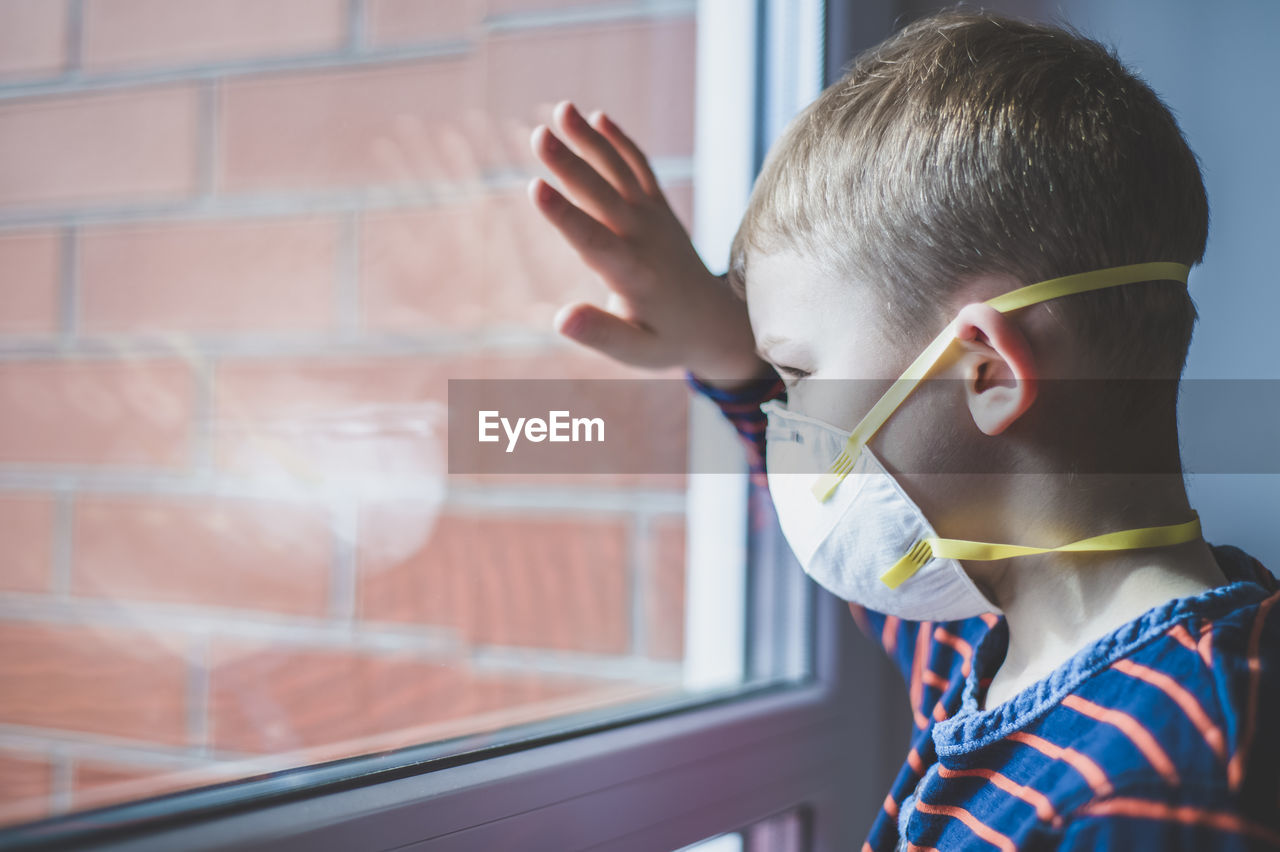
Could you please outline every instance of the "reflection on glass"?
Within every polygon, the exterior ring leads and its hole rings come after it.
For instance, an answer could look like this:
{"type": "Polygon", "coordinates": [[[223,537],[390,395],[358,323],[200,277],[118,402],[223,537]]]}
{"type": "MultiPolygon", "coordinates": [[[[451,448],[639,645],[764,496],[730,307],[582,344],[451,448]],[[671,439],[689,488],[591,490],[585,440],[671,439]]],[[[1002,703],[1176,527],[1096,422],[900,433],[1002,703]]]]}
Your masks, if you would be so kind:
{"type": "Polygon", "coordinates": [[[108,11],[108,4],[6,4],[0,28],[24,46],[0,57],[0,527],[0,823],[7,824],[290,767],[443,739],[679,692],[684,682],[686,480],[685,476],[450,476],[444,434],[448,378],[636,377],[553,337],[550,319],[564,302],[603,299],[598,282],[526,201],[525,184],[539,169],[527,139],[560,98],[607,111],[646,147],[683,222],[691,220],[695,6],[510,0],[449,4],[368,0],[358,21],[339,2],[209,3],[142,20],[108,11]]]}
{"type": "Polygon", "coordinates": [[[744,852],[744,848],[742,835],[736,833],[721,835],[682,848],[675,852],[744,852]]]}
{"type": "Polygon", "coordinates": [[[805,841],[806,823],[803,811],[788,811],[754,823],[739,832],[719,835],[682,848],[675,852],[797,852],[809,848],[805,841]]]}

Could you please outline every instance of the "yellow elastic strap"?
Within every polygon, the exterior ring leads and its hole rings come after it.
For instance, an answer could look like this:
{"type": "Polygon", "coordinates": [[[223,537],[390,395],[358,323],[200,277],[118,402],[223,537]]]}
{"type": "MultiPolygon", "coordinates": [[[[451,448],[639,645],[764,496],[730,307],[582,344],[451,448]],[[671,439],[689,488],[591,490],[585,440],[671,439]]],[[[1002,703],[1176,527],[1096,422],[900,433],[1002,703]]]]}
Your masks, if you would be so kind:
{"type": "Polygon", "coordinates": [[[1053,552],[1097,552],[1130,550],[1173,545],[1198,540],[1201,536],[1201,523],[1197,515],[1193,520],[1179,524],[1118,531],[1092,537],[1055,547],[1038,547],[980,542],[932,537],[917,542],[900,560],[881,577],[882,583],[895,589],[913,575],[933,557],[975,561],[988,561],[1053,552]]]}
{"type": "MultiPolygon", "coordinates": [[[[828,471],[820,476],[811,487],[812,494],[824,503],[851,470],[862,448],[934,366],[955,339],[955,324],[953,320],[908,367],[854,428],[844,447],[832,463],[828,471]]],[[[1187,265],[1173,262],[1150,262],[1091,271],[1038,282],[1000,295],[985,302],[996,310],[1005,313],[1055,298],[1138,282],[1168,280],[1186,284],[1190,269],[1187,265]]]]}

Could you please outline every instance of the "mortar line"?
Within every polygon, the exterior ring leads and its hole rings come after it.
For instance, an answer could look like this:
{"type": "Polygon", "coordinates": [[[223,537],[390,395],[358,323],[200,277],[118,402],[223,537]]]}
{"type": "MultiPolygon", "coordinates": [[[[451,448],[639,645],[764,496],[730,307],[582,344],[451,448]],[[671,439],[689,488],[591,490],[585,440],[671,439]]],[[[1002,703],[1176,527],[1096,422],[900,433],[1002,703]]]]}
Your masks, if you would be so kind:
{"type": "Polygon", "coordinates": [[[54,515],[52,551],[51,579],[50,588],[52,593],[59,598],[68,599],[71,593],[73,575],[75,511],[76,496],[72,493],[62,492],[54,496],[54,515]]]}
{"type": "Polygon", "coordinates": [[[73,344],[79,330],[80,320],[80,241],[79,230],[73,223],[61,226],[59,238],[58,321],[59,340],[54,344],[62,348],[73,344]]]}
{"type": "Polygon", "coordinates": [[[363,217],[359,210],[353,210],[343,216],[341,228],[340,246],[337,254],[334,297],[335,323],[339,336],[353,341],[359,337],[362,324],[360,290],[360,234],[363,217]]]}
{"type": "Polygon", "coordinates": [[[66,57],[65,72],[74,73],[80,70],[83,64],[83,0],[69,0],[66,7],[67,19],[66,42],[65,41],[66,57]]]}
{"type": "Polygon", "coordinates": [[[73,808],[73,795],[75,758],[70,749],[58,742],[51,750],[51,773],[50,812],[55,815],[66,813],[73,808]]]}
{"type": "MultiPolygon", "coordinates": [[[[33,490],[60,494],[71,493],[129,495],[205,496],[288,502],[303,506],[325,506],[332,495],[317,495],[311,486],[284,481],[250,482],[228,475],[193,476],[185,472],[167,475],[147,471],[90,469],[55,471],[23,468],[15,465],[0,465],[0,490],[33,490]]],[[[558,515],[567,512],[578,512],[602,519],[641,511],[678,517],[685,512],[687,497],[683,491],[633,489],[622,491],[600,488],[576,488],[565,486],[496,488],[483,485],[453,484],[441,499],[439,483],[425,483],[420,490],[397,489],[387,494],[373,496],[420,502],[434,507],[480,515],[517,509],[540,515],[558,515]]],[[[739,472],[728,475],[746,476],[739,472]]]]}
{"type": "Polygon", "coordinates": [[[220,107],[221,81],[217,79],[204,81],[200,85],[198,95],[197,147],[196,162],[196,197],[209,199],[215,195],[218,170],[220,165],[219,125],[221,120],[220,107]]]}
{"type": "MultiPolygon", "coordinates": [[[[487,173],[467,183],[463,190],[448,182],[426,182],[409,187],[390,185],[371,185],[359,190],[248,194],[196,198],[177,202],[143,203],[72,208],[36,208],[9,210],[0,213],[0,232],[38,227],[61,227],[155,221],[172,222],[195,222],[233,218],[296,218],[370,211],[421,210],[455,206],[488,199],[495,194],[523,192],[532,174],[512,168],[487,173]]],[[[693,180],[693,159],[687,156],[653,157],[651,163],[664,189],[693,180]]]]}
{"type": "Polygon", "coordinates": [[[43,753],[53,763],[58,750],[77,762],[125,763],[141,767],[180,771],[188,769],[219,769],[222,764],[262,760],[265,755],[227,750],[212,751],[203,757],[196,754],[188,747],[88,733],[6,723],[0,725],[0,748],[43,753]]]}
{"type": "Polygon", "coordinates": [[[631,538],[627,568],[630,575],[632,602],[630,613],[632,621],[631,638],[632,653],[638,656],[647,656],[650,638],[647,619],[648,591],[649,585],[646,581],[651,567],[650,550],[650,538],[652,531],[649,516],[644,513],[638,513],[629,525],[631,538]]]}
{"type": "Polygon", "coordinates": [[[450,39],[353,55],[342,52],[347,48],[291,56],[248,60],[230,60],[205,64],[84,73],[77,69],[56,77],[0,83],[0,102],[25,98],[103,93],[154,86],[180,86],[206,80],[236,78],[279,73],[354,70],[466,57],[471,51],[471,45],[463,40],[450,39]]]}
{"type": "MultiPolygon", "coordinates": [[[[338,48],[285,57],[268,57],[248,60],[236,59],[199,64],[84,73],[82,60],[83,50],[82,19],[79,10],[82,0],[70,0],[73,14],[68,17],[68,72],[58,76],[0,84],[0,100],[108,90],[154,84],[277,73],[351,69],[367,66],[469,56],[474,50],[473,38],[454,38],[424,41],[417,44],[388,46],[371,50],[364,44],[354,51],[352,35],[364,41],[364,20],[338,48]]],[[[687,17],[696,14],[697,0],[650,0],[602,7],[583,6],[577,9],[506,14],[486,19],[484,31],[508,35],[551,28],[598,25],[687,17]]]]}
{"type": "Polygon", "coordinates": [[[214,455],[216,364],[211,356],[194,356],[190,365],[193,373],[194,386],[193,427],[188,455],[188,464],[192,473],[209,477],[215,476],[214,455]]]}
{"type": "Polygon", "coordinates": [[[357,551],[356,538],[358,534],[358,510],[353,500],[343,500],[332,506],[330,532],[332,549],[329,574],[330,584],[328,606],[329,616],[336,621],[349,627],[354,624],[356,611],[357,579],[356,555],[357,551]]]}
{"type": "Polygon", "coordinates": [[[202,632],[193,637],[192,641],[187,684],[187,731],[189,740],[197,754],[202,757],[210,757],[211,747],[210,683],[211,679],[210,645],[211,641],[209,634],[202,632]]]}
{"type": "Polygon", "coordinates": [[[474,669],[491,673],[536,671],[547,674],[577,677],[592,677],[606,680],[657,683],[671,682],[678,685],[681,679],[682,664],[678,662],[658,661],[631,654],[611,655],[510,646],[473,646],[470,664],[474,669]]]}
{"type": "Polygon", "coordinates": [[[348,54],[360,54],[366,46],[367,35],[366,4],[363,0],[349,0],[347,16],[348,30],[346,48],[348,54]]]}
{"type": "Polygon", "coordinates": [[[361,622],[356,630],[349,625],[336,624],[325,615],[305,618],[228,608],[225,612],[200,611],[192,606],[132,602],[127,608],[112,608],[99,599],[77,596],[63,600],[41,595],[10,593],[0,603],[0,620],[33,624],[143,628],[175,632],[188,637],[204,636],[210,643],[215,639],[272,643],[280,647],[355,651],[377,655],[410,653],[425,657],[452,658],[459,649],[459,643],[451,628],[435,626],[408,628],[402,624],[361,622]]]}

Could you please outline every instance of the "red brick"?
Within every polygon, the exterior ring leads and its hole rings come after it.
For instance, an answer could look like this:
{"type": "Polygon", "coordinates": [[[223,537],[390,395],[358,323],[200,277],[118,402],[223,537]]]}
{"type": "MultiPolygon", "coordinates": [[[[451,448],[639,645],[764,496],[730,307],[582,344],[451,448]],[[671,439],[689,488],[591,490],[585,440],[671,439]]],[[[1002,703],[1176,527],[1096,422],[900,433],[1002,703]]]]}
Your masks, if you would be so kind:
{"type": "Polygon", "coordinates": [[[131,764],[125,764],[77,761],[73,773],[73,788],[77,793],[84,790],[117,785],[122,783],[144,779],[167,773],[167,770],[150,767],[141,767],[131,764]]]}
{"type": "Polygon", "coordinates": [[[0,723],[110,735],[177,745],[185,740],[186,639],[175,635],[161,635],[140,629],[0,622],[0,646],[6,649],[0,657],[0,723]]]}
{"type": "Polygon", "coordinates": [[[332,50],[341,46],[345,39],[347,3],[343,0],[85,0],[83,24],[83,65],[92,70],[171,65],[190,65],[257,57],[277,57],[332,50]]]}
{"type": "Polygon", "coordinates": [[[685,528],[683,520],[663,520],[653,522],[649,544],[650,560],[644,580],[646,588],[645,611],[648,655],[657,659],[682,660],[684,655],[685,587],[685,528]]]}
{"type": "Polygon", "coordinates": [[[0,334],[44,334],[55,332],[58,327],[58,301],[60,268],[59,235],[51,230],[0,235],[0,285],[4,291],[4,298],[0,302],[0,334]]]}
{"type": "Polygon", "coordinates": [[[226,191],[389,185],[416,187],[438,166],[438,155],[430,142],[444,125],[459,121],[465,106],[479,102],[480,67],[464,58],[443,58],[369,68],[261,76],[226,82],[222,90],[222,159],[218,185],[226,191]]]}
{"type": "Polygon", "coordinates": [[[608,293],[599,278],[520,193],[497,194],[479,202],[428,209],[382,213],[366,216],[361,233],[361,314],[366,327],[383,330],[434,330],[453,331],[506,327],[550,331],[555,313],[566,303],[577,301],[604,301],[608,293]]]}
{"type": "Polygon", "coordinates": [[[459,208],[452,206],[416,211],[367,214],[362,221],[360,253],[361,317],[366,327],[377,330],[398,329],[476,329],[496,320],[486,310],[494,306],[481,290],[482,248],[486,227],[475,214],[476,204],[459,208]]]}
{"type": "Polygon", "coordinates": [[[418,478],[442,475],[445,466],[443,405],[446,387],[437,363],[422,358],[326,358],[304,360],[250,359],[224,361],[218,370],[214,404],[219,425],[214,452],[220,467],[244,475],[285,476],[293,482],[314,487],[347,489],[354,478],[369,482],[371,477],[418,478]]]}
{"type": "Polygon", "coordinates": [[[137,359],[126,361],[11,361],[0,363],[0,407],[7,415],[0,419],[0,463],[111,464],[157,467],[177,467],[186,456],[193,411],[193,381],[189,367],[171,359],[137,359]]]}
{"type": "Polygon", "coordinates": [[[400,511],[373,509],[366,511],[362,528],[368,532],[361,550],[360,613],[367,619],[455,625],[471,643],[538,647],[597,653],[626,653],[630,639],[627,530],[624,520],[527,516],[511,513],[477,516],[445,515],[437,520],[430,534],[412,555],[389,557],[377,549],[380,536],[405,533],[405,524],[421,530],[425,518],[400,511]]]}
{"type": "Polygon", "coordinates": [[[405,475],[441,474],[444,470],[445,408],[449,378],[606,378],[632,374],[599,358],[589,359],[559,351],[533,348],[490,353],[480,352],[469,358],[397,357],[243,358],[222,360],[216,374],[215,404],[217,456],[221,465],[232,470],[304,470],[314,466],[316,473],[357,469],[364,473],[379,470],[405,475]]]}
{"type": "Polygon", "coordinates": [[[363,508],[359,519],[358,576],[358,613],[365,619],[440,626],[461,627],[465,576],[441,549],[441,544],[449,538],[449,533],[438,534],[436,528],[441,508],[436,504],[402,502],[398,504],[371,505],[363,508]]]}
{"type": "MultiPolygon", "coordinates": [[[[217,369],[215,457],[220,468],[244,475],[286,477],[300,484],[347,489],[356,479],[364,497],[381,497],[404,493],[391,486],[443,484],[448,465],[446,404],[448,379],[604,379],[654,376],[566,346],[481,352],[470,358],[391,357],[383,358],[225,359],[217,369]]],[[[610,415],[625,428],[636,429],[636,445],[655,455],[654,469],[671,470],[678,467],[685,445],[684,410],[660,411],[645,421],[634,418],[631,407],[610,415]]],[[[602,486],[636,485],[647,488],[681,490],[683,474],[502,473],[470,476],[488,485],[503,484],[602,486]]]]}
{"type": "Polygon", "coordinates": [[[630,0],[488,0],[488,9],[490,15],[537,12],[575,7],[607,7],[627,4],[630,0]]]}
{"type": "Polygon", "coordinates": [[[73,809],[77,810],[137,800],[226,780],[226,776],[198,770],[185,770],[127,764],[77,760],[72,775],[73,809]]]}
{"type": "Polygon", "coordinates": [[[558,100],[571,99],[586,113],[598,108],[606,111],[651,156],[691,156],[693,150],[695,66],[695,25],[693,16],[641,22],[625,22],[529,31],[494,36],[485,47],[486,87],[484,102],[492,115],[532,123],[549,121],[552,107],[558,100]]]}
{"type": "Polygon", "coordinates": [[[219,748],[253,752],[278,752],[347,740],[459,713],[463,677],[458,667],[401,656],[371,656],[340,650],[292,650],[224,644],[216,647],[211,684],[211,719],[213,742],[219,748]]]}
{"type": "Polygon", "coordinates": [[[255,752],[285,751],[359,737],[455,713],[464,678],[458,668],[403,656],[364,655],[344,650],[292,650],[221,643],[216,647],[211,686],[212,737],[216,747],[255,752]]]}
{"type": "Polygon", "coordinates": [[[0,75],[7,77],[25,77],[56,72],[65,67],[67,38],[67,8],[64,0],[0,0],[0,75]]]}
{"type": "Polygon", "coordinates": [[[52,768],[48,759],[42,756],[10,751],[0,751],[0,825],[14,824],[44,817],[50,814],[52,786],[52,768]]]}
{"type": "Polygon", "coordinates": [[[0,541],[4,541],[4,555],[0,559],[0,590],[15,592],[46,592],[50,586],[51,554],[53,535],[54,506],[51,497],[41,495],[0,494],[0,541]]]}
{"type": "Polygon", "coordinates": [[[612,679],[605,682],[540,674],[520,675],[501,673],[472,679],[465,688],[465,701],[473,708],[465,715],[383,732],[367,737],[293,753],[289,756],[303,766],[348,756],[388,750],[475,734],[497,732],[500,738],[502,729],[607,707],[631,704],[679,692],[679,684],[644,684],[612,679]]]}
{"type": "Polygon", "coordinates": [[[378,405],[395,405],[443,398],[445,385],[440,373],[442,363],[439,359],[407,357],[355,357],[325,356],[314,358],[227,358],[222,361],[217,372],[216,407],[220,421],[270,421],[282,418],[330,417],[354,409],[378,405]]]}
{"type": "Polygon", "coordinates": [[[305,615],[323,615],[328,594],[331,551],[329,524],[324,510],[274,501],[179,498],[81,498],[76,508],[73,583],[74,593],[133,601],[155,601],[264,610],[305,615]]]}
{"type": "Polygon", "coordinates": [[[182,86],[11,101],[0,105],[0,206],[171,200],[189,195],[194,183],[197,123],[195,90],[182,86]]]}
{"type": "Polygon", "coordinates": [[[464,661],[427,660],[406,654],[366,654],[334,649],[287,649],[227,642],[214,645],[211,687],[211,723],[215,747],[254,753],[276,753],[338,744],[329,755],[355,754],[381,747],[398,731],[408,732],[407,741],[420,741],[434,724],[457,719],[463,726],[451,736],[485,728],[483,718],[468,726],[465,721],[481,714],[581,691],[587,686],[577,679],[531,675],[482,675],[469,670],[464,661]],[[382,743],[362,743],[363,738],[374,738],[382,743]]]}
{"type": "Polygon", "coordinates": [[[537,214],[523,196],[504,195],[460,207],[369,216],[362,231],[362,314],[367,327],[378,329],[468,330],[510,327],[549,331],[556,311],[566,302],[603,297],[599,279],[537,214]]]}
{"type": "MultiPolygon", "coordinates": [[[[608,293],[597,276],[519,192],[498,194],[481,201],[426,209],[377,213],[365,216],[361,232],[361,315],[366,327],[382,330],[437,330],[452,331],[512,326],[546,332],[560,307],[574,301],[603,302],[608,293]]],[[[677,184],[667,193],[683,222],[691,220],[689,184],[677,184]]]]}
{"type": "MultiPolygon", "coordinates": [[[[553,227],[530,204],[524,192],[499,196],[481,208],[480,217],[486,224],[484,249],[483,286],[479,296],[448,288],[455,299],[468,298],[474,303],[479,302],[488,326],[522,325],[538,330],[550,330],[555,313],[565,304],[582,300],[604,305],[610,294],[609,290],[553,227]]],[[[652,371],[634,371],[636,376],[653,377],[652,371]]],[[[677,188],[676,199],[682,198],[677,188]]]]}
{"type": "Polygon", "coordinates": [[[127,332],[177,330],[197,332],[316,331],[333,325],[334,318],[333,296],[338,266],[339,225],[332,219],[167,224],[105,228],[84,232],[80,245],[81,293],[81,325],[88,332],[127,332]]]}
{"type": "Polygon", "coordinates": [[[369,42],[376,46],[397,45],[459,37],[473,33],[485,15],[485,0],[368,0],[366,7],[366,24],[369,42]]]}

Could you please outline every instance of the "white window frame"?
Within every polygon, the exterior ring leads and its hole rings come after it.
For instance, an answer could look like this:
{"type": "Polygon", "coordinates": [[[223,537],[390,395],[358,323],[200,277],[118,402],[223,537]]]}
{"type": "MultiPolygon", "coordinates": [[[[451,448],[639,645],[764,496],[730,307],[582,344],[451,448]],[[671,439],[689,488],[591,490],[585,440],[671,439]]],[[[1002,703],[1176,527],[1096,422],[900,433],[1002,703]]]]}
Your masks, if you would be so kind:
{"type": "MultiPolygon", "coordinates": [[[[746,522],[746,481],[742,475],[691,474],[686,687],[712,691],[679,705],[639,708],[626,719],[578,728],[554,719],[539,733],[466,755],[423,749],[417,760],[405,752],[321,766],[325,783],[290,793],[254,780],[229,784],[128,805],[130,819],[113,819],[106,810],[18,829],[15,849],[60,846],[104,850],[389,850],[673,850],[788,812],[802,813],[806,850],[856,849],[884,797],[886,768],[896,767],[904,746],[893,700],[903,687],[881,653],[861,637],[845,605],[804,579],[776,528],[749,533],[746,522]],[[791,672],[804,669],[808,677],[761,686],[733,687],[753,671],[791,672]],[[773,629],[807,618],[812,629],[805,644],[761,642],[754,637],[798,633],[773,629]],[[736,638],[740,652],[725,653],[725,633],[736,638]]],[[[724,257],[764,151],[792,114],[818,93],[857,47],[874,42],[888,32],[891,0],[857,3],[816,0],[699,0],[695,232],[704,258],[724,257]]],[[[700,399],[694,405],[692,440],[736,440],[716,411],[700,399]]]]}

